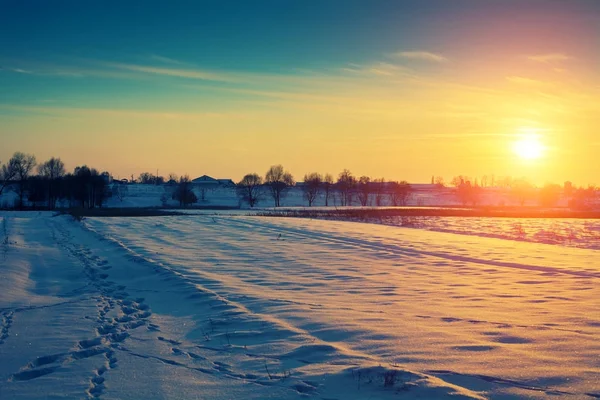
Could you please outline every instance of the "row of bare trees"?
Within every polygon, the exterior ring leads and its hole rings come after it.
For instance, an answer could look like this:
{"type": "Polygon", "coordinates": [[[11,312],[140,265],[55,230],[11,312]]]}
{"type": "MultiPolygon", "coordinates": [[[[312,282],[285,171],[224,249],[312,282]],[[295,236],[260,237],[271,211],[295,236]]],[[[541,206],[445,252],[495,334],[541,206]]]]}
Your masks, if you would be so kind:
{"type": "Polygon", "coordinates": [[[72,173],[66,173],[65,166],[61,159],[53,157],[38,165],[34,155],[17,152],[6,162],[0,166],[0,195],[9,188],[13,189],[17,195],[16,208],[23,209],[26,205],[25,199],[33,205],[44,206],[49,209],[55,209],[59,200],[68,201],[69,205],[87,208],[101,207],[106,199],[110,194],[108,188],[109,176],[107,172],[100,173],[96,169],[85,166],[77,166],[72,173]]]}
{"type": "MultiPolygon", "coordinates": [[[[367,206],[374,196],[376,206],[382,206],[387,198],[387,204],[395,206],[402,206],[406,205],[410,197],[412,190],[410,186],[406,181],[398,182],[387,182],[382,178],[373,180],[365,175],[357,179],[349,170],[345,169],[338,176],[336,182],[330,174],[323,175],[317,172],[309,173],[304,176],[304,181],[301,186],[309,206],[313,206],[316,200],[321,196],[324,200],[324,205],[329,206],[334,195],[339,198],[341,206],[350,206],[356,197],[362,206],[367,206]]],[[[280,207],[282,199],[290,188],[295,185],[294,177],[280,165],[276,165],[269,168],[264,179],[256,173],[246,174],[237,185],[237,189],[240,200],[247,203],[250,207],[254,207],[267,193],[272,197],[275,207],[280,207]]]]}

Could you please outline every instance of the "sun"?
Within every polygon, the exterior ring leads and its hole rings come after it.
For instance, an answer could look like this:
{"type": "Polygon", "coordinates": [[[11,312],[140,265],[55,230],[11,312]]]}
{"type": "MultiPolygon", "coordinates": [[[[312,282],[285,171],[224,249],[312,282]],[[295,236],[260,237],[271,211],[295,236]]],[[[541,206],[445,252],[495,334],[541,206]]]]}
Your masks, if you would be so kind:
{"type": "Polygon", "coordinates": [[[543,156],[544,150],[544,146],[541,142],[538,134],[528,133],[521,136],[513,145],[513,152],[517,155],[522,159],[527,160],[533,160],[538,159],[543,156]]]}

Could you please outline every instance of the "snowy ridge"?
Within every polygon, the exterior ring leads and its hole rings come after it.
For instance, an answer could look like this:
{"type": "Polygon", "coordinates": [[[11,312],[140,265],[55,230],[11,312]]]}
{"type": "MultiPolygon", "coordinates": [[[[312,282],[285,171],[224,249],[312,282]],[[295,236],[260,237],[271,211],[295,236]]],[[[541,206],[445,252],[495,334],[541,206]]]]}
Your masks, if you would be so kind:
{"type": "MultiPolygon", "coordinates": [[[[257,373],[243,374],[222,369],[226,375],[241,379],[254,380],[264,385],[278,384],[289,387],[301,394],[319,394],[329,391],[333,392],[344,390],[337,385],[347,385],[354,380],[357,387],[350,392],[360,392],[361,384],[366,391],[371,386],[386,388],[392,393],[411,389],[426,397],[432,396],[437,397],[445,395],[469,398],[483,398],[479,395],[435,377],[401,369],[397,366],[382,367],[385,361],[353,350],[339,343],[328,343],[313,336],[307,331],[296,327],[271,315],[253,312],[239,303],[232,301],[209,288],[216,281],[209,278],[200,280],[196,277],[190,277],[178,272],[172,267],[142,255],[122,241],[110,235],[104,235],[96,230],[92,224],[86,223],[87,229],[123,249],[133,262],[145,264],[174,284],[182,293],[190,293],[185,299],[194,303],[186,307],[210,304],[209,318],[201,318],[208,324],[187,336],[196,339],[200,337],[205,344],[196,347],[218,353],[239,353],[253,361],[264,361],[264,370],[259,363],[257,373]],[[311,376],[311,381],[295,379],[292,370],[309,365],[308,371],[316,368],[312,365],[319,365],[320,370],[326,369],[329,376],[311,376]],[[281,351],[270,354],[258,354],[253,349],[279,350],[281,346],[281,351]],[[278,342],[282,340],[293,343],[292,351],[278,342]],[[241,341],[250,345],[239,346],[231,343],[241,341]],[[217,339],[223,344],[215,346],[211,344],[217,339]],[[228,327],[225,332],[219,330],[220,325],[228,327]]],[[[197,360],[201,356],[176,348],[174,354],[197,360]]],[[[173,344],[183,345],[182,341],[168,341],[173,344]]],[[[350,398],[352,394],[348,393],[340,398],[350,398]]]]}

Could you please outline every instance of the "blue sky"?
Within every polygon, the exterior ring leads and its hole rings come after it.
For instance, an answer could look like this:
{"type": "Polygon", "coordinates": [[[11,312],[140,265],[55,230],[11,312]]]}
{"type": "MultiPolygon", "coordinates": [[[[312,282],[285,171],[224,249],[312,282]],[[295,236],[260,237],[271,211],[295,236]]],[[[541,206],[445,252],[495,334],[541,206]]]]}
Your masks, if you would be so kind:
{"type": "MultiPolygon", "coordinates": [[[[251,143],[271,138],[279,131],[290,136],[285,145],[301,148],[305,142],[333,148],[344,137],[353,143],[352,155],[320,166],[332,170],[351,167],[382,175],[393,167],[392,176],[421,178],[409,168],[394,165],[391,159],[378,167],[375,149],[361,156],[365,144],[375,142],[394,145],[428,135],[451,138],[496,127],[506,119],[544,124],[517,110],[491,110],[489,120],[476,122],[470,117],[427,125],[411,117],[429,107],[462,107],[460,113],[472,114],[480,101],[470,97],[482,92],[501,98],[516,95],[539,114],[551,107],[539,99],[558,92],[540,87],[547,81],[569,92],[569,107],[582,100],[576,96],[593,97],[598,83],[600,20],[600,2],[592,0],[560,0],[266,1],[122,1],[0,1],[0,105],[1,160],[17,150],[39,152],[41,159],[62,148],[46,138],[60,132],[65,141],[72,139],[87,117],[95,136],[130,137],[129,146],[146,134],[158,139],[174,129],[184,140],[210,141],[214,147],[240,145],[239,156],[252,151],[251,143]],[[142,114],[157,119],[162,131],[149,131],[146,121],[137,121],[142,114]],[[356,124],[351,119],[362,113],[386,117],[356,124]],[[220,117],[233,119],[229,125],[213,120],[220,117]],[[184,126],[170,121],[194,119],[184,126]],[[99,114],[105,127],[98,126],[99,114]],[[219,145],[213,137],[223,138],[219,145]]],[[[98,145],[93,152],[83,142],[65,151],[68,163],[105,162],[107,154],[98,145]]],[[[440,162],[439,173],[487,174],[475,161],[452,167],[452,157],[440,162]]],[[[120,162],[118,158],[105,166],[124,175],[153,167],[147,160],[120,162]]],[[[252,164],[235,169],[223,164],[218,174],[240,174],[252,164]]],[[[298,170],[308,155],[300,153],[290,161],[298,170]]],[[[189,166],[182,162],[172,166],[200,173],[203,166],[189,166]]],[[[432,157],[416,145],[423,164],[432,157]]],[[[173,156],[159,162],[163,168],[171,168],[173,156]]],[[[496,128],[480,136],[501,135],[496,128]]],[[[488,167],[507,174],[499,164],[488,167]]],[[[440,114],[457,114],[456,110],[440,110],[440,114]]],[[[286,162],[275,157],[263,163],[286,162]]],[[[488,104],[500,101],[487,98],[480,102],[488,104]]],[[[589,131],[578,133],[589,141],[589,131]]]]}

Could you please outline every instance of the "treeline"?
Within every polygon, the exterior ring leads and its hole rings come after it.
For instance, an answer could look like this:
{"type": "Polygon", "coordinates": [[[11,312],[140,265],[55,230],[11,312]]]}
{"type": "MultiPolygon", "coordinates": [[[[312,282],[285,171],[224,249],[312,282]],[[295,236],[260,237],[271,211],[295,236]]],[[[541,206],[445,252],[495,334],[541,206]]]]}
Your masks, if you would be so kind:
{"type": "MultiPolygon", "coordinates": [[[[240,202],[254,208],[259,202],[271,198],[274,206],[279,208],[292,187],[300,187],[308,206],[313,206],[318,198],[322,198],[326,207],[339,201],[340,206],[349,206],[357,201],[363,206],[371,205],[378,206],[384,205],[403,206],[407,204],[412,191],[411,187],[406,181],[398,182],[387,182],[383,179],[372,179],[366,176],[356,177],[348,170],[342,171],[335,180],[330,174],[311,173],[304,176],[303,182],[297,183],[292,174],[284,169],[282,165],[276,165],[269,168],[264,177],[256,173],[247,174],[237,183],[235,189],[240,202]]],[[[206,189],[199,187],[200,199],[195,193],[193,185],[188,175],[177,178],[175,174],[170,174],[168,182],[172,187],[171,198],[179,202],[180,207],[187,207],[205,199],[206,189]]],[[[154,184],[158,182],[164,183],[166,179],[144,172],[137,181],[141,183],[154,184]]],[[[165,206],[169,195],[165,193],[161,200],[165,206]]]]}
{"type": "MultiPolygon", "coordinates": [[[[373,205],[378,206],[386,204],[394,206],[403,206],[407,204],[412,191],[411,187],[406,181],[396,182],[386,182],[383,178],[373,179],[367,176],[356,177],[348,170],[344,170],[338,175],[336,181],[330,173],[323,175],[317,172],[306,174],[300,186],[304,196],[309,206],[313,206],[315,202],[319,197],[323,198],[325,206],[329,206],[335,196],[339,201],[341,206],[351,206],[356,199],[363,206],[373,205]]],[[[244,176],[241,181],[237,183],[237,192],[240,200],[253,207],[261,200],[267,197],[272,197],[274,207],[281,207],[281,201],[292,187],[297,186],[293,176],[280,165],[276,165],[269,168],[264,178],[254,172],[244,176]]]]}
{"type": "MultiPolygon", "coordinates": [[[[17,152],[5,163],[0,165],[0,195],[10,187],[16,194],[16,201],[12,204],[0,204],[0,207],[23,209],[27,205],[52,209],[64,207],[98,208],[103,206],[109,197],[115,196],[122,201],[127,194],[127,185],[118,184],[110,185],[111,179],[110,174],[82,165],[67,173],[62,159],[53,157],[39,164],[33,155],[17,152]]],[[[234,187],[240,202],[253,207],[260,201],[271,199],[274,206],[279,208],[292,187],[300,188],[309,207],[315,204],[349,206],[357,204],[364,206],[406,206],[411,198],[414,189],[405,181],[387,181],[382,178],[374,179],[367,176],[355,176],[346,168],[336,176],[315,172],[304,175],[302,182],[297,184],[292,174],[281,165],[274,165],[262,176],[256,173],[246,174],[234,187]]],[[[574,209],[586,209],[596,201],[598,190],[594,187],[576,187],[567,181],[563,186],[549,183],[538,189],[525,179],[499,178],[485,176],[479,179],[460,175],[451,180],[452,188],[444,189],[446,185],[442,177],[431,177],[431,184],[447,193],[453,193],[457,200],[464,205],[477,206],[483,203],[484,188],[493,188],[509,194],[513,201],[523,206],[533,201],[543,207],[554,207],[562,197],[568,199],[568,205],[574,209]]],[[[136,180],[132,175],[130,182],[159,185],[168,184],[160,200],[165,208],[169,205],[169,200],[176,200],[181,208],[206,200],[208,187],[194,184],[188,175],[177,177],[174,173],[165,178],[145,171],[136,180]]]]}
{"type": "Polygon", "coordinates": [[[109,185],[110,179],[108,172],[102,172],[84,165],[76,167],[72,173],[67,173],[62,159],[53,157],[46,161],[38,164],[35,156],[17,151],[7,162],[1,165],[0,172],[0,195],[9,187],[13,188],[17,196],[16,202],[12,206],[18,209],[26,208],[25,198],[32,206],[56,209],[58,202],[65,202],[70,207],[92,208],[101,207],[110,195],[109,185]]]}

